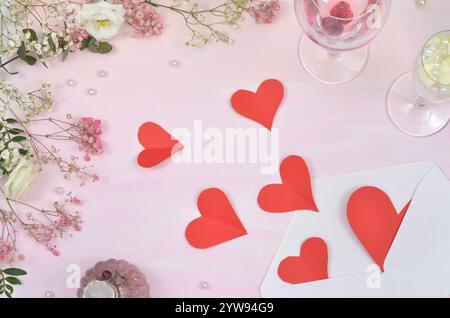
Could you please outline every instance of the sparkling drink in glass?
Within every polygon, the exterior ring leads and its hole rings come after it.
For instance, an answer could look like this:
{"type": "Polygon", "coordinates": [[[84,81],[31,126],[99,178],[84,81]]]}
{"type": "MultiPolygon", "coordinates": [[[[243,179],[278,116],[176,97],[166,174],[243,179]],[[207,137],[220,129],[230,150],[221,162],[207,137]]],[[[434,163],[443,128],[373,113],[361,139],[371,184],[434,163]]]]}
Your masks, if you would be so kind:
{"type": "Polygon", "coordinates": [[[450,118],[450,31],[442,31],[429,38],[421,50],[412,72],[403,75],[393,83],[389,91],[387,97],[387,111],[390,118],[396,127],[403,132],[410,135],[420,137],[431,135],[439,131],[446,126],[450,118]]]}

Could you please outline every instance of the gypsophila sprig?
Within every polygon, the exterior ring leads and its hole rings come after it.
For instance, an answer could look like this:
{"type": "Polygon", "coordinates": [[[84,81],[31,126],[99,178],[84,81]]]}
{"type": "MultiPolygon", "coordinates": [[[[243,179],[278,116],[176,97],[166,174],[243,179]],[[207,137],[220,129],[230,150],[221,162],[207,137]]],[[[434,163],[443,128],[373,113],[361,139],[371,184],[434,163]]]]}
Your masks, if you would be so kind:
{"type": "Polygon", "coordinates": [[[217,42],[224,42],[229,44],[233,42],[228,33],[220,29],[220,26],[228,26],[232,28],[237,28],[247,10],[250,0],[227,0],[220,4],[212,6],[211,8],[201,8],[198,3],[192,3],[191,5],[189,0],[174,1],[173,5],[166,5],[158,3],[152,0],[145,0],[145,2],[158,8],[164,8],[175,12],[182,17],[187,28],[191,34],[191,38],[184,43],[188,46],[193,46],[204,45],[212,41],[217,42]]]}
{"type": "Polygon", "coordinates": [[[49,61],[58,56],[65,60],[70,53],[87,50],[96,53],[105,54],[112,51],[113,46],[107,41],[118,33],[124,23],[132,28],[131,36],[142,38],[151,37],[161,34],[164,24],[158,10],[167,10],[181,17],[190,33],[190,38],[184,43],[188,46],[204,45],[210,42],[234,43],[227,31],[221,28],[225,26],[236,30],[247,13],[258,23],[272,23],[277,15],[280,8],[279,0],[224,0],[208,7],[204,7],[191,0],[175,0],[170,5],[152,0],[87,0],[83,3],[75,3],[68,0],[1,0],[0,13],[0,68],[11,74],[16,74],[8,69],[9,63],[20,59],[31,66],[40,61],[46,66],[49,61]]]}
{"type": "Polygon", "coordinates": [[[64,156],[58,146],[52,143],[70,142],[75,146],[75,151],[81,153],[84,162],[91,160],[91,156],[101,154],[103,150],[101,121],[90,117],[77,118],[67,114],[65,119],[47,118],[41,118],[54,104],[49,83],[44,83],[40,89],[26,93],[22,92],[14,86],[0,81],[0,175],[3,179],[0,188],[0,194],[4,199],[6,206],[0,206],[0,263],[11,263],[25,256],[17,251],[16,242],[17,233],[23,231],[38,243],[44,246],[55,255],[59,255],[59,251],[54,243],[56,239],[69,235],[70,230],[80,231],[82,222],[80,214],[77,210],[73,211],[70,207],[81,205],[80,199],[68,192],[65,199],[56,201],[50,209],[37,207],[23,200],[27,191],[43,172],[43,166],[57,167],[63,178],[67,180],[74,178],[78,179],[80,186],[85,185],[88,181],[95,182],[99,180],[98,176],[90,171],[91,167],[80,163],[79,157],[75,154],[64,156]],[[45,132],[35,131],[37,125],[45,132]]]}
{"type": "Polygon", "coordinates": [[[273,22],[280,8],[279,0],[227,0],[207,8],[203,8],[197,3],[190,0],[175,0],[172,5],[165,5],[153,0],[145,0],[143,1],[157,8],[168,9],[182,17],[187,28],[191,34],[190,39],[184,43],[188,46],[206,45],[210,42],[224,42],[230,44],[234,42],[230,36],[226,31],[222,30],[221,26],[227,26],[234,29],[237,29],[247,13],[253,17],[257,23],[263,23],[268,24],[273,22]]]}

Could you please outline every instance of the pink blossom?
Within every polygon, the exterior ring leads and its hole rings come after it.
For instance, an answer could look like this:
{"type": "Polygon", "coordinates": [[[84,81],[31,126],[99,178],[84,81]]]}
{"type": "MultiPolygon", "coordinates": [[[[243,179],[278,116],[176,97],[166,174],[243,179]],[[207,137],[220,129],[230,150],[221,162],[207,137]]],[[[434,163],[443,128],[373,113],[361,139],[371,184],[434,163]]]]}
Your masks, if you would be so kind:
{"type": "Polygon", "coordinates": [[[249,5],[248,10],[249,14],[255,19],[256,23],[263,24],[269,24],[273,23],[280,10],[280,4],[279,0],[253,0],[249,5]]]}
{"type": "Polygon", "coordinates": [[[103,144],[100,138],[102,131],[101,124],[102,124],[101,120],[95,119],[91,117],[84,117],[79,120],[78,125],[80,132],[80,149],[85,152],[84,160],[91,161],[91,154],[99,154],[103,153],[103,144]]]}
{"type": "Polygon", "coordinates": [[[138,0],[124,0],[125,16],[126,21],[133,27],[135,31],[132,36],[143,37],[147,37],[161,34],[163,26],[159,13],[148,3],[142,3],[138,0]]]}

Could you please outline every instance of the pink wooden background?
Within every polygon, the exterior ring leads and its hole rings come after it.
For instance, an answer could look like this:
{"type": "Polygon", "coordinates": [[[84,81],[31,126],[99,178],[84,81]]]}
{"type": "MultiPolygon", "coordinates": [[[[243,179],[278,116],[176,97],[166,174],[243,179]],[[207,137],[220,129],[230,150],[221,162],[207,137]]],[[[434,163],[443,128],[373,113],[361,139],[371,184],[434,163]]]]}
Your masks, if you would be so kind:
{"type": "MultiPolygon", "coordinates": [[[[176,164],[169,162],[154,169],[144,170],[134,162],[140,148],[136,136],[138,127],[145,121],[155,121],[170,131],[178,127],[192,128],[193,120],[200,119],[205,127],[227,128],[258,127],[254,123],[234,113],[229,104],[230,95],[239,88],[255,89],[262,80],[275,77],[285,84],[288,92],[274,124],[280,129],[280,157],[298,153],[308,160],[313,177],[327,176],[421,160],[433,160],[450,176],[450,127],[432,137],[420,139],[409,137],[396,130],[387,118],[384,104],[386,91],[397,76],[410,70],[423,43],[434,32],[450,28],[449,22],[450,2],[445,0],[429,0],[426,10],[417,10],[414,0],[395,0],[387,26],[371,45],[371,56],[367,68],[359,78],[344,86],[325,86],[310,79],[297,60],[297,44],[302,32],[295,19],[292,1],[282,1],[282,12],[274,25],[256,25],[248,18],[241,29],[231,33],[237,42],[230,46],[215,44],[202,48],[189,49],[182,45],[187,35],[182,22],[174,13],[162,12],[166,26],[160,38],[131,39],[125,30],[114,40],[115,52],[104,57],[87,53],[71,56],[67,62],[53,61],[48,70],[40,66],[30,67],[14,65],[21,72],[11,80],[22,88],[34,88],[43,79],[49,79],[54,85],[57,104],[55,112],[61,116],[69,112],[79,116],[95,116],[105,121],[106,154],[93,160],[102,182],[79,189],[71,187],[84,202],[82,209],[85,222],[82,232],[58,244],[62,255],[55,257],[23,236],[17,241],[27,258],[18,265],[29,272],[22,287],[16,288],[15,297],[43,297],[46,291],[53,291],[57,297],[75,297],[75,290],[66,287],[67,265],[78,264],[83,272],[98,261],[110,258],[123,258],[138,265],[147,276],[153,297],[258,297],[260,284],[292,214],[275,215],[262,212],[256,202],[257,193],[263,185],[280,180],[278,175],[261,175],[257,164],[176,164]],[[207,250],[197,250],[189,246],[183,235],[187,223],[198,216],[196,197],[201,190],[216,185],[227,192],[249,234],[244,237],[207,250]],[[181,62],[180,68],[169,67],[169,61],[175,59],[181,62]],[[97,97],[89,96],[86,92],[90,87],[98,90],[97,97]],[[65,84],[68,79],[76,79],[78,83],[74,88],[65,84]],[[98,77],[99,70],[109,71],[109,78],[98,77]],[[210,289],[198,288],[201,281],[210,283],[210,289]]],[[[55,186],[70,187],[52,174],[43,176],[30,194],[30,199],[51,205],[55,186]]]]}

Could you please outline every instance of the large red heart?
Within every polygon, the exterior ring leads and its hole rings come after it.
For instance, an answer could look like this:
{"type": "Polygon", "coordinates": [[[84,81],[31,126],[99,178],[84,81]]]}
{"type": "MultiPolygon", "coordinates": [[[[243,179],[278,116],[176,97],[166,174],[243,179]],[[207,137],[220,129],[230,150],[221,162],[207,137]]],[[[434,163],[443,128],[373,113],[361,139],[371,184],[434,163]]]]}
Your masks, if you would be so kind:
{"type": "Polygon", "coordinates": [[[398,213],[387,194],[381,190],[375,187],[363,187],[352,193],[347,205],[347,216],[350,226],[357,237],[376,264],[380,267],[381,271],[384,271],[384,262],[411,202],[410,200],[400,213],[398,213]]]}
{"type": "Polygon", "coordinates": [[[188,241],[193,247],[202,249],[211,247],[247,234],[246,230],[243,226],[235,212],[225,193],[219,189],[215,188],[212,188],[202,191],[198,198],[197,205],[201,215],[202,216],[188,223],[185,234],[188,241]]]}
{"type": "Polygon", "coordinates": [[[275,115],[284,97],[284,87],[280,81],[274,79],[270,79],[263,82],[257,89],[256,93],[246,90],[240,90],[233,94],[231,101],[232,107],[240,114],[248,118],[261,124],[269,130],[271,130],[275,115]]]}
{"type": "Polygon", "coordinates": [[[328,279],[328,255],[326,243],[320,238],[310,238],[303,243],[300,250],[300,256],[290,256],[281,261],[278,268],[278,276],[284,281],[291,284],[300,284],[320,280],[328,279]]]}
{"type": "Polygon", "coordinates": [[[299,210],[308,210],[318,212],[318,210],[313,197],[311,186],[311,180],[308,168],[304,160],[298,156],[289,156],[283,160],[280,166],[280,173],[282,184],[270,184],[261,189],[258,196],[258,202],[261,208],[268,212],[289,212],[299,210]]]}
{"type": "Polygon", "coordinates": [[[143,167],[148,168],[155,166],[167,159],[171,157],[171,155],[183,148],[183,145],[177,140],[173,138],[170,134],[157,124],[152,122],[146,122],[139,128],[138,139],[141,145],[145,148],[139,155],[137,160],[139,165],[143,167]]]}

